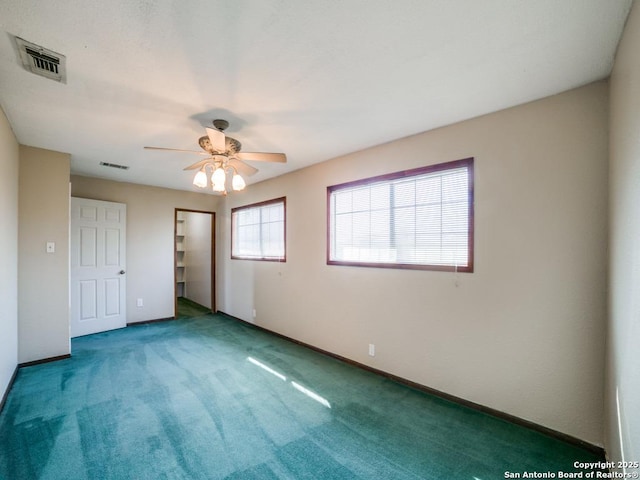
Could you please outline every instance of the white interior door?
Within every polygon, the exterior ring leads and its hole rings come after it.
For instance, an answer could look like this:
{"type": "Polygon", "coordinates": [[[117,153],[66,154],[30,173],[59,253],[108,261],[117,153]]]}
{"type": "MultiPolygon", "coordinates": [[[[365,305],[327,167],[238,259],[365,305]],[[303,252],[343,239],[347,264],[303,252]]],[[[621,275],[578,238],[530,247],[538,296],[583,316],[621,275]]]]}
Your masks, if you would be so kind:
{"type": "Polygon", "coordinates": [[[71,249],[70,253],[71,287],[71,337],[75,337],[125,327],[126,325],[126,204],[71,197],[71,249]]]}

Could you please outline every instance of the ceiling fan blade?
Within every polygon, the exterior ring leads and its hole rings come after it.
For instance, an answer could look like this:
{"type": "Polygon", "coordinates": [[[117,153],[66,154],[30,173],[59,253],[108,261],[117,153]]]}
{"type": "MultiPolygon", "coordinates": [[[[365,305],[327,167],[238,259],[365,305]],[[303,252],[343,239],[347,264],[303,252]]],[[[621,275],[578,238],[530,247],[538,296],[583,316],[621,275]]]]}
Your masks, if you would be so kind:
{"type": "Polygon", "coordinates": [[[209,163],[213,163],[215,159],[211,158],[207,158],[207,159],[202,160],[195,163],[184,168],[183,170],[190,170],[199,169],[203,167],[205,165],[209,163]]]}
{"type": "Polygon", "coordinates": [[[258,172],[258,169],[251,166],[236,158],[232,158],[228,160],[228,165],[233,166],[240,175],[245,176],[251,176],[258,172]]]}
{"type": "Polygon", "coordinates": [[[144,149],[169,151],[182,152],[195,153],[203,155],[208,155],[208,153],[207,152],[191,150],[179,149],[171,148],[157,147],[145,146],[144,149]]]}
{"type": "Polygon", "coordinates": [[[275,162],[280,163],[286,163],[287,159],[285,153],[274,153],[252,152],[241,152],[236,154],[236,157],[241,160],[251,161],[275,162]]]}
{"type": "Polygon", "coordinates": [[[206,131],[211,143],[212,148],[218,152],[225,152],[226,148],[225,134],[218,130],[207,127],[206,131]]]}

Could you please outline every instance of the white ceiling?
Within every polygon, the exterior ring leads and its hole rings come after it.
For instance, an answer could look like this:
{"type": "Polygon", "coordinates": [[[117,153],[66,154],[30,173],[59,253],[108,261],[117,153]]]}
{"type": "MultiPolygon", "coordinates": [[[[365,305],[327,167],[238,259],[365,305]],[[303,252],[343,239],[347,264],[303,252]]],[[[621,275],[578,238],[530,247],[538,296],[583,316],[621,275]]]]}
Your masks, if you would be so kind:
{"type": "Polygon", "coordinates": [[[554,94],[607,77],[632,0],[209,0],[0,0],[0,102],[21,144],[71,153],[72,173],[200,192],[191,183],[193,173],[181,169],[201,158],[194,154],[142,150],[147,145],[198,150],[197,140],[214,118],[226,118],[231,124],[226,133],[241,141],[244,151],[285,152],[289,158],[286,165],[254,163],[261,171],[247,182],[255,182],[354,151],[554,94]],[[13,34],[67,56],[67,84],[58,83],[27,72],[18,60],[13,34]],[[98,166],[101,161],[129,165],[128,172],[98,166]]]}

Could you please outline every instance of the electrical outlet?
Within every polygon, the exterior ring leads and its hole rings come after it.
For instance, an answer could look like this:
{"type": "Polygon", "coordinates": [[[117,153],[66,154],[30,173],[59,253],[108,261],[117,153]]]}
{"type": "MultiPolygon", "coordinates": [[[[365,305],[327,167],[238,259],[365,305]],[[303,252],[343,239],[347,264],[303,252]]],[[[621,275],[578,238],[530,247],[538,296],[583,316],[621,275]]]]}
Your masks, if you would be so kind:
{"type": "Polygon", "coordinates": [[[137,301],[137,307],[143,307],[143,300],[142,298],[138,298],[137,301]]]}
{"type": "Polygon", "coordinates": [[[253,309],[252,312],[252,317],[255,319],[257,315],[256,310],[257,309],[253,309]]]}
{"type": "Polygon", "coordinates": [[[375,356],[375,345],[373,344],[369,344],[369,348],[368,352],[369,356],[375,356]]]}

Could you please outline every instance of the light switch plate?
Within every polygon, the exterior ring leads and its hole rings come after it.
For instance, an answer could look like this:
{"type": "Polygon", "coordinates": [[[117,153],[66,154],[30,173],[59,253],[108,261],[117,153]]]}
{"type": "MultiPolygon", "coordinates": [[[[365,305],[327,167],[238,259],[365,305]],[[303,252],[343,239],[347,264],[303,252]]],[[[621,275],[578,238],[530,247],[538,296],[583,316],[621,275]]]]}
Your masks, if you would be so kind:
{"type": "Polygon", "coordinates": [[[47,242],[46,245],[46,252],[49,253],[55,253],[55,242],[47,242]]]}

